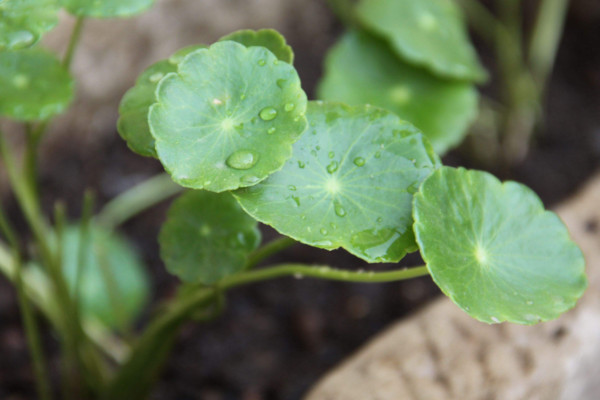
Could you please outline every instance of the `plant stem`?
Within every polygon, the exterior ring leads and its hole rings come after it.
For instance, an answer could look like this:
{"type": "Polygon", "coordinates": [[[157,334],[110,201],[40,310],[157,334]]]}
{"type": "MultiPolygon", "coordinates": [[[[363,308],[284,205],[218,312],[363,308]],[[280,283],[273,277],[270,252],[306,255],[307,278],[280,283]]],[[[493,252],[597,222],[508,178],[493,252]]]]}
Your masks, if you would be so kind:
{"type": "Polygon", "coordinates": [[[6,217],[2,204],[0,202],[0,231],[3,232],[13,249],[13,255],[12,260],[14,264],[14,280],[25,332],[32,359],[37,393],[40,400],[52,400],[50,381],[48,377],[46,360],[44,355],[39,328],[28,298],[25,292],[22,273],[22,262],[19,253],[19,244],[14,230],[6,217]]]}
{"type": "Polygon", "coordinates": [[[528,61],[531,70],[536,82],[540,96],[543,95],[545,85],[550,74],[555,61],[566,17],[569,0],[541,0],[538,11],[529,46],[528,61]]]}
{"type": "Polygon", "coordinates": [[[274,240],[259,248],[250,254],[243,270],[247,270],[251,269],[265,259],[297,243],[295,240],[288,237],[281,237],[274,240]]]}
{"type": "Polygon", "coordinates": [[[82,31],[85,19],[86,18],[82,16],[78,16],[76,20],[70,38],[67,49],[64,56],[62,64],[65,68],[69,69],[72,63],[73,57],[81,36],[82,31]]]}
{"type": "Polygon", "coordinates": [[[111,230],[125,221],[143,211],[159,203],[184,190],[184,188],[174,183],[168,174],[164,173],[152,177],[122,193],[106,204],[96,218],[97,223],[111,230]]]}
{"type": "Polygon", "coordinates": [[[335,269],[327,266],[311,266],[300,264],[280,264],[272,267],[240,273],[223,279],[216,288],[204,288],[173,300],[170,306],[156,319],[150,324],[132,351],[129,359],[118,372],[113,382],[109,384],[104,399],[124,399],[133,400],[145,398],[153,379],[160,369],[167,352],[175,338],[180,326],[189,319],[198,308],[212,303],[215,297],[222,291],[250,283],[288,276],[309,277],[340,281],[369,283],[373,282],[391,282],[423,276],[429,274],[426,266],[383,272],[348,271],[335,269]]]}
{"type": "Polygon", "coordinates": [[[370,283],[393,282],[428,275],[429,273],[425,266],[383,272],[361,271],[352,271],[336,269],[326,266],[311,266],[300,264],[282,264],[271,267],[242,273],[227,277],[221,281],[220,286],[223,290],[254,282],[273,279],[288,276],[293,276],[301,278],[308,277],[331,280],[351,282],[370,283]]]}
{"type": "Polygon", "coordinates": [[[457,0],[463,10],[471,27],[484,39],[489,42],[493,42],[498,29],[503,29],[499,20],[478,0],[457,0]]]}

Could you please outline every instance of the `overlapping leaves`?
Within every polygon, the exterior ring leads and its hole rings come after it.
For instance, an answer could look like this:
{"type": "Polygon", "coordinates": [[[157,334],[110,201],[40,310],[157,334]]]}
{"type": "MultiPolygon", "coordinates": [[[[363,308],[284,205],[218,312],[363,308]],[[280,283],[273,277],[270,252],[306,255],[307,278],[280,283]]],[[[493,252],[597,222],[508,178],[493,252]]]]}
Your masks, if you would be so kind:
{"type": "Polygon", "coordinates": [[[336,46],[329,52],[325,66],[325,73],[319,88],[319,97],[325,100],[343,101],[350,104],[371,104],[386,108],[406,120],[416,125],[428,137],[437,153],[442,154],[459,143],[467,132],[468,126],[477,113],[477,92],[471,83],[440,79],[424,70],[412,66],[402,61],[391,52],[387,44],[362,32],[350,32],[345,34],[336,46]]]}
{"type": "Polygon", "coordinates": [[[246,215],[230,194],[226,193],[219,194],[203,191],[189,191],[178,198],[169,209],[167,220],[163,226],[159,237],[161,256],[169,271],[187,283],[197,283],[212,284],[227,276],[240,271],[244,266],[248,254],[260,244],[260,233],[257,228],[257,221],[246,215]]]}
{"type": "Polygon", "coordinates": [[[233,192],[245,211],[262,222],[271,225],[280,232],[307,244],[328,249],[342,247],[359,257],[371,262],[398,261],[408,252],[416,250],[412,229],[412,197],[422,180],[436,168],[439,162],[426,140],[418,130],[389,112],[373,107],[351,107],[341,104],[311,102],[307,114],[310,128],[294,146],[294,154],[282,169],[260,184],[233,192]]]}
{"type": "Polygon", "coordinates": [[[0,49],[19,49],[29,47],[38,41],[43,34],[53,28],[58,23],[58,11],[59,7],[58,0],[0,0],[0,49]]]}
{"type": "Polygon", "coordinates": [[[469,42],[465,25],[457,6],[453,1],[445,0],[362,0],[357,7],[356,13],[358,18],[369,30],[378,34],[387,39],[402,58],[414,64],[425,67],[438,76],[479,82],[486,79],[486,73],[479,63],[473,47],[469,42]]]}
{"type": "Polygon", "coordinates": [[[291,155],[292,145],[305,129],[306,96],[300,85],[300,80],[294,68],[286,62],[280,62],[268,49],[261,47],[245,47],[231,40],[214,43],[210,48],[197,50],[188,55],[178,66],[178,72],[169,74],[160,81],[156,94],[158,100],[150,109],[149,122],[158,157],[175,182],[187,187],[218,192],[256,184],[281,167],[291,155]]]}

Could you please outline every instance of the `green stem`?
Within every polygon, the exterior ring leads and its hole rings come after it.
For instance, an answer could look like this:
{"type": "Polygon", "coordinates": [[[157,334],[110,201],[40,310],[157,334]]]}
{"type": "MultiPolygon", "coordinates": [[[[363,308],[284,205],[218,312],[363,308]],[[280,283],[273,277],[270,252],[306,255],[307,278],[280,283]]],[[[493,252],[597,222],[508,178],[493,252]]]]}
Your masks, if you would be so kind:
{"type": "Polygon", "coordinates": [[[130,400],[143,399],[149,390],[153,379],[160,369],[167,351],[174,340],[181,325],[188,320],[198,308],[212,303],[220,291],[251,283],[288,276],[305,277],[311,277],[330,280],[370,283],[399,281],[427,275],[429,270],[424,266],[393,271],[381,272],[350,271],[334,269],[327,266],[311,266],[299,264],[282,264],[263,269],[244,272],[223,279],[216,288],[204,288],[190,294],[175,299],[172,304],[153,321],[146,330],[133,350],[129,359],[118,372],[114,380],[109,386],[104,398],[109,399],[121,398],[130,400]]]}
{"type": "Polygon", "coordinates": [[[50,400],[52,399],[50,382],[48,376],[46,359],[45,358],[39,328],[28,298],[26,295],[23,281],[22,264],[21,258],[19,254],[19,244],[14,230],[6,217],[2,204],[0,202],[0,231],[3,232],[13,249],[13,255],[12,260],[14,264],[14,280],[26,337],[32,360],[36,386],[38,397],[42,400],[50,400]]]}
{"type": "Polygon", "coordinates": [[[96,222],[110,230],[126,221],[126,220],[184,190],[184,188],[174,183],[171,179],[168,174],[164,173],[155,176],[129,189],[106,204],[96,218],[96,222]]]}
{"type": "Polygon", "coordinates": [[[270,242],[256,250],[249,255],[244,269],[247,270],[251,269],[265,259],[297,243],[295,240],[288,237],[281,237],[270,242]]]}
{"type": "Polygon", "coordinates": [[[80,40],[83,27],[85,19],[86,18],[82,16],[77,17],[77,18],[71,34],[67,49],[63,59],[62,63],[65,68],[69,69],[72,63],[75,51],[80,40]]]}
{"type": "Polygon", "coordinates": [[[226,278],[220,283],[220,287],[224,290],[238,286],[259,281],[268,280],[288,276],[294,276],[300,278],[306,277],[349,282],[372,283],[392,282],[424,276],[430,274],[425,266],[383,272],[363,271],[364,270],[354,271],[335,269],[328,266],[311,266],[300,264],[282,264],[271,267],[237,274],[226,278]]]}
{"type": "Polygon", "coordinates": [[[546,82],[550,74],[555,61],[566,17],[569,0],[542,0],[537,15],[536,21],[531,36],[528,55],[528,62],[533,75],[534,75],[540,96],[543,94],[546,82]]]}
{"type": "Polygon", "coordinates": [[[24,159],[24,174],[33,192],[36,199],[39,199],[39,190],[37,181],[38,153],[38,146],[39,142],[36,137],[36,133],[30,124],[26,124],[26,145],[24,159]]]}
{"type": "Polygon", "coordinates": [[[504,29],[499,20],[495,17],[493,13],[486,8],[479,0],[457,0],[466,15],[469,24],[473,29],[476,32],[484,39],[489,42],[493,42],[498,29],[504,29]]]}

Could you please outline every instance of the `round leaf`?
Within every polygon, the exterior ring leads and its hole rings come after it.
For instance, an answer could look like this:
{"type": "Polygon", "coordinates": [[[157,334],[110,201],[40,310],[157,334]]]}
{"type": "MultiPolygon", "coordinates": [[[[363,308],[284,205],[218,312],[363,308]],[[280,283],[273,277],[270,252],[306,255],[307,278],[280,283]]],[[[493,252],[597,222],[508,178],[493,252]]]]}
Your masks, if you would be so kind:
{"type": "Polygon", "coordinates": [[[245,47],[230,40],[213,44],[210,48],[197,50],[190,54],[179,64],[178,72],[169,74],[161,80],[157,89],[157,102],[151,107],[149,118],[151,132],[156,141],[156,149],[160,160],[175,182],[187,187],[219,192],[256,184],[280,168],[291,155],[293,145],[305,128],[306,95],[300,86],[299,76],[291,65],[280,61],[267,49],[260,47],[245,47]]]}
{"type": "Polygon", "coordinates": [[[19,49],[28,47],[37,42],[44,33],[52,29],[58,23],[58,5],[57,0],[0,0],[0,49],[19,49]]]}
{"type": "Polygon", "coordinates": [[[429,139],[437,153],[441,154],[460,143],[467,132],[467,128],[477,114],[477,93],[472,84],[465,82],[444,80],[436,77],[423,70],[404,63],[391,52],[388,45],[363,33],[351,32],[346,34],[330,52],[326,60],[324,77],[319,88],[319,97],[325,100],[342,101],[351,104],[372,104],[392,111],[402,118],[416,125],[429,139]]]}
{"type": "Polygon", "coordinates": [[[553,319],[574,306],[576,301],[583,293],[587,285],[584,273],[584,260],[580,249],[571,241],[566,227],[554,213],[545,210],[539,198],[528,188],[515,182],[501,183],[489,173],[444,167],[425,180],[414,200],[415,233],[423,257],[434,280],[446,295],[475,319],[490,323],[506,321],[527,324],[553,319]]]}
{"type": "Polygon", "coordinates": [[[271,225],[280,232],[304,243],[327,249],[344,248],[353,254],[369,262],[397,262],[408,252],[417,250],[412,230],[412,198],[422,180],[439,165],[439,161],[424,137],[412,126],[389,112],[369,106],[351,107],[345,105],[310,102],[307,114],[310,125],[309,129],[294,146],[293,156],[283,168],[258,185],[236,191],[234,195],[246,211],[261,222],[271,225]]]}
{"type": "Polygon", "coordinates": [[[474,49],[469,40],[464,22],[459,10],[452,0],[362,0],[357,7],[357,17],[369,30],[386,38],[402,58],[411,63],[423,66],[442,77],[455,78],[464,80],[481,81],[485,80],[487,75],[479,63],[474,49]]]}
{"type": "Polygon", "coordinates": [[[0,114],[22,121],[42,120],[59,113],[66,109],[72,99],[74,90],[74,83],[69,73],[53,55],[40,49],[30,49],[17,51],[0,51],[0,114]]]}
{"type": "Polygon", "coordinates": [[[211,284],[239,271],[244,267],[247,255],[259,245],[261,236],[256,222],[244,212],[229,193],[220,194],[203,191],[188,191],[174,201],[168,212],[168,217],[160,232],[159,239],[161,256],[168,270],[185,282],[211,284]]]}
{"type": "Polygon", "coordinates": [[[127,91],[122,100],[119,107],[120,117],[117,124],[118,131],[122,138],[126,141],[129,148],[136,153],[144,156],[156,158],[155,142],[150,132],[148,121],[148,115],[150,107],[155,101],[155,92],[160,80],[170,72],[176,72],[178,63],[182,61],[185,56],[195,50],[206,46],[200,45],[194,45],[182,49],[177,52],[167,60],[162,60],[148,67],[138,78],[134,87],[127,91]]]}
{"type": "Polygon", "coordinates": [[[154,0],[62,0],[63,5],[72,15],[99,18],[128,17],[141,13],[153,6],[154,0]]]}
{"type": "Polygon", "coordinates": [[[227,35],[220,39],[220,41],[228,40],[237,42],[247,47],[256,46],[261,46],[266,48],[272,52],[279,60],[292,64],[294,59],[294,54],[292,49],[286,42],[285,38],[278,32],[272,29],[263,29],[258,31],[250,30],[240,30],[227,35]]]}
{"type": "Polygon", "coordinates": [[[80,307],[83,315],[94,317],[109,327],[124,328],[130,325],[140,313],[146,304],[149,296],[149,281],[144,268],[139,258],[129,243],[122,237],[112,234],[97,226],[92,225],[89,234],[87,244],[84,248],[84,261],[79,268],[79,278],[78,272],[81,231],[79,226],[71,226],[65,229],[62,244],[62,257],[63,269],[67,283],[71,291],[77,290],[80,300],[80,307]]]}

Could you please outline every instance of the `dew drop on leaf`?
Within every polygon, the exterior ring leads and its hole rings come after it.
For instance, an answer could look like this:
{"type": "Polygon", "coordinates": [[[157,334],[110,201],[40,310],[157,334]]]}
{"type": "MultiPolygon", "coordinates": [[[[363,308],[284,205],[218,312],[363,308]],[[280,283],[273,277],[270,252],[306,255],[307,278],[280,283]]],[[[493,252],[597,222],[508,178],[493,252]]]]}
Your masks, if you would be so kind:
{"type": "Polygon", "coordinates": [[[339,217],[345,217],[346,215],[346,211],[343,206],[339,203],[336,202],[334,206],[335,212],[339,217]]]}
{"type": "Polygon", "coordinates": [[[267,134],[271,135],[275,133],[276,132],[276,128],[274,127],[272,127],[268,129],[267,134]]]}
{"type": "Polygon", "coordinates": [[[323,228],[322,229],[321,227],[320,232],[322,235],[327,235],[328,233],[327,229],[323,228]]]}
{"type": "Polygon", "coordinates": [[[239,150],[231,154],[227,159],[226,163],[229,167],[240,170],[245,170],[250,168],[254,166],[259,158],[252,152],[247,150],[239,150]]]}
{"type": "Polygon", "coordinates": [[[285,85],[286,81],[285,79],[278,79],[276,82],[277,86],[281,89],[283,89],[284,85],[285,85]]]}
{"type": "Polygon", "coordinates": [[[254,184],[258,183],[260,179],[257,177],[253,175],[246,175],[241,178],[240,181],[245,184],[254,184]]]}
{"type": "Polygon", "coordinates": [[[298,163],[298,167],[301,169],[305,168],[305,163],[299,160],[298,163]]]}
{"type": "Polygon", "coordinates": [[[381,152],[377,151],[374,156],[375,158],[379,159],[381,156],[381,152]]]}
{"type": "Polygon", "coordinates": [[[265,121],[270,121],[276,118],[277,116],[277,111],[272,107],[269,107],[262,109],[259,114],[260,118],[265,121]]]}
{"type": "Polygon", "coordinates": [[[290,112],[294,110],[295,106],[293,103],[288,103],[284,106],[284,110],[287,112],[290,112]]]}
{"type": "Polygon", "coordinates": [[[21,30],[15,32],[10,35],[9,40],[9,47],[16,49],[24,48],[32,44],[35,40],[34,34],[29,31],[25,30],[21,30]]]}
{"type": "Polygon", "coordinates": [[[292,196],[292,198],[295,203],[297,207],[300,207],[301,203],[300,202],[300,198],[297,196],[292,196]]]}
{"type": "Polygon", "coordinates": [[[337,161],[333,161],[326,167],[327,171],[331,174],[338,170],[338,163],[337,161]]]}
{"type": "Polygon", "coordinates": [[[358,157],[354,159],[353,162],[356,166],[361,167],[365,165],[365,159],[361,157],[358,157]]]}
{"type": "Polygon", "coordinates": [[[161,72],[156,72],[158,73],[152,74],[149,78],[149,80],[151,83],[155,83],[161,80],[164,76],[165,75],[161,72]]]}
{"type": "Polygon", "coordinates": [[[328,154],[328,156],[330,159],[335,157],[335,153],[332,151],[331,150],[328,154]]]}
{"type": "Polygon", "coordinates": [[[260,66],[264,66],[266,63],[267,62],[263,59],[261,59],[258,61],[258,65],[260,66]]]}

